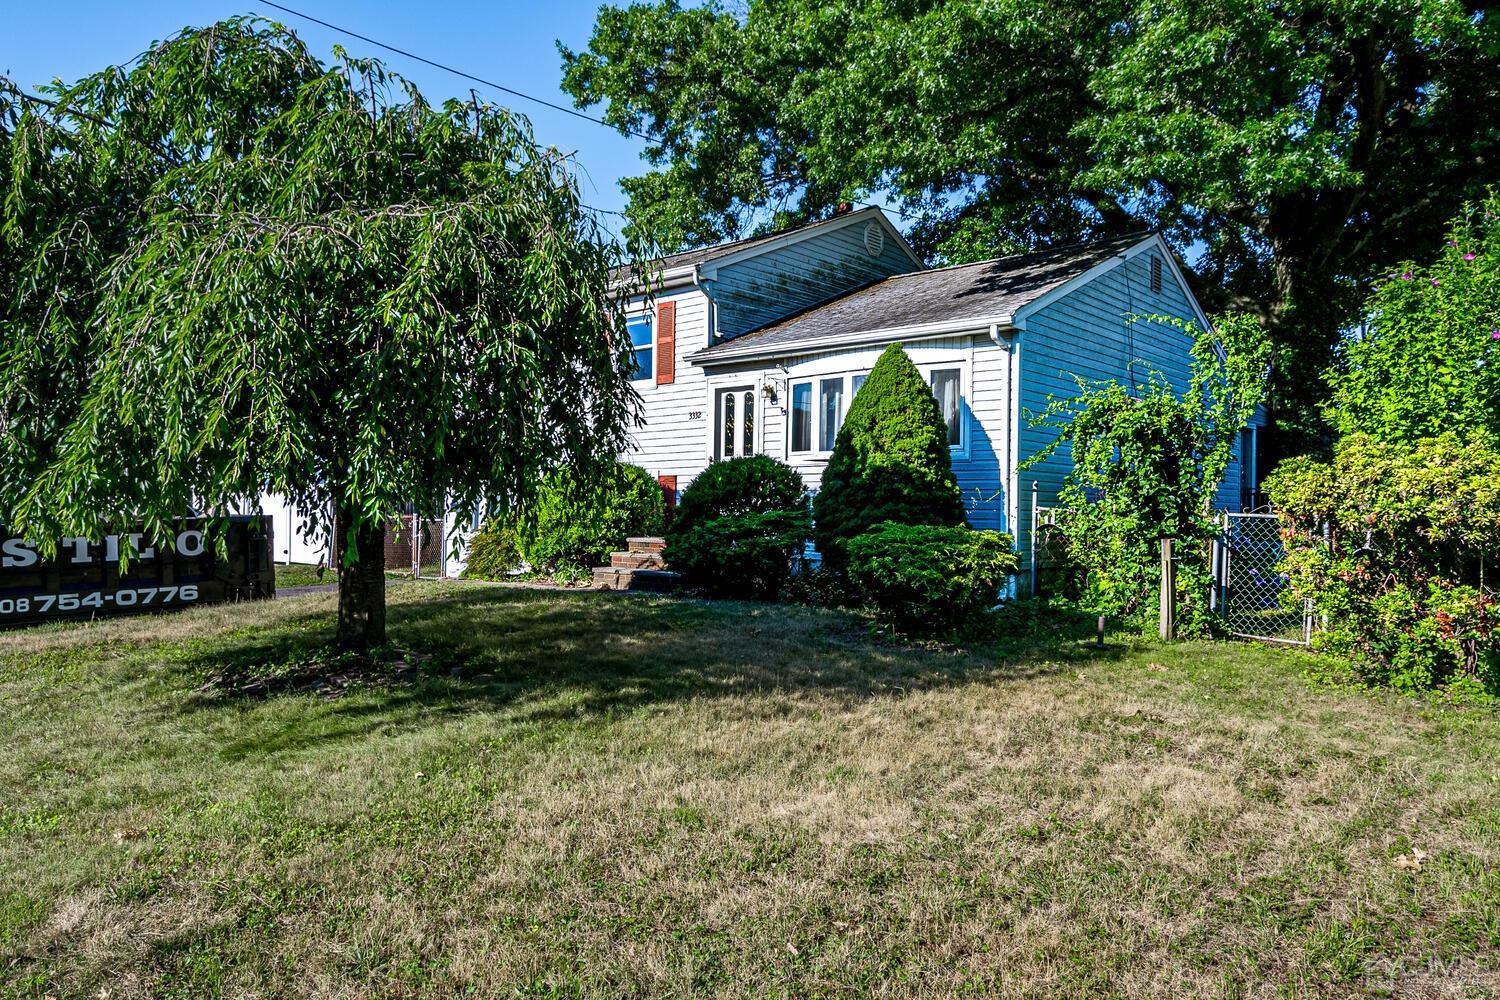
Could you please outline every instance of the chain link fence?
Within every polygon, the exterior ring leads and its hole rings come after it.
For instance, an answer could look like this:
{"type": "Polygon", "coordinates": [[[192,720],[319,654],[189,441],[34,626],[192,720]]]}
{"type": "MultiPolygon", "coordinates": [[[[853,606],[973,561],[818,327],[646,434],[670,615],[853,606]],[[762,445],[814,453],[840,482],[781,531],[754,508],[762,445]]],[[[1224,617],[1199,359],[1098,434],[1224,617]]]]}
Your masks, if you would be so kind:
{"type": "Polygon", "coordinates": [[[1214,554],[1215,605],[1230,635],[1256,640],[1304,645],[1310,642],[1314,619],[1310,602],[1297,599],[1290,593],[1288,576],[1281,569],[1285,548],[1279,519],[1275,513],[1224,513],[1222,537],[1216,544],[1214,554]]]}
{"type": "MultiPolygon", "coordinates": [[[[1294,597],[1282,565],[1286,552],[1280,521],[1275,512],[1221,512],[1221,531],[1209,554],[1213,591],[1208,597],[1212,610],[1223,620],[1225,631],[1238,638],[1295,645],[1309,645],[1317,620],[1311,602],[1294,597]]],[[[1039,597],[1081,597],[1084,585],[1077,564],[1069,558],[1062,526],[1069,514],[1068,509],[1036,505],[1034,492],[1029,550],[1030,592],[1039,597]]]]}

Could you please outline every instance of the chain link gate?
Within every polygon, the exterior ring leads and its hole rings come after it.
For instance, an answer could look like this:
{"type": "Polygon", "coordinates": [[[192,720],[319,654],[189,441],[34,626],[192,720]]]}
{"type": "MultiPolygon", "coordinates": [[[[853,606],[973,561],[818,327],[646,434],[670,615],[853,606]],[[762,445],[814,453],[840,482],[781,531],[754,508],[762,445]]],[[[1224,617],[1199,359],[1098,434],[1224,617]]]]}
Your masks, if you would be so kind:
{"type": "Polygon", "coordinates": [[[1309,645],[1313,626],[1313,611],[1310,600],[1298,601],[1290,595],[1288,578],[1279,568],[1285,553],[1279,519],[1275,513],[1224,513],[1223,532],[1214,555],[1215,604],[1230,634],[1242,638],[1297,645],[1309,645]]]}

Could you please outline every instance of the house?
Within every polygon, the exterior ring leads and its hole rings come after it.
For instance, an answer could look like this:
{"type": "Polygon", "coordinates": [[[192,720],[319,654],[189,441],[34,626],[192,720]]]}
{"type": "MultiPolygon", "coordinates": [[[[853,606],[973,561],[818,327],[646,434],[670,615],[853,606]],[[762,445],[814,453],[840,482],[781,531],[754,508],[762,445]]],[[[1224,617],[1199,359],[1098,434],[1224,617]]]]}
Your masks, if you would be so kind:
{"type": "MultiPolygon", "coordinates": [[[[879,209],[845,213],[798,229],[673,255],[656,262],[649,282],[632,273],[619,278],[631,299],[626,313],[645,419],[622,458],[650,470],[671,498],[713,460],[760,452],[788,462],[815,491],[850,401],[885,346],[899,341],[928,380],[948,422],[952,460],[972,525],[1011,532],[1022,554],[1029,550],[1033,503],[1053,505],[1071,461],[1065,449],[1022,473],[1020,463],[1043,448],[1053,431],[1032,425],[1027,415],[1043,411],[1051,398],[1077,394],[1076,376],[1131,382],[1156,369],[1181,388],[1188,382],[1191,337],[1176,327],[1140,318],[1164,314],[1209,325],[1168,246],[1158,235],[1146,233],[945,268],[927,268],[879,209]]],[[[1255,487],[1256,426],[1245,428],[1217,505],[1239,511],[1255,487]]]]}

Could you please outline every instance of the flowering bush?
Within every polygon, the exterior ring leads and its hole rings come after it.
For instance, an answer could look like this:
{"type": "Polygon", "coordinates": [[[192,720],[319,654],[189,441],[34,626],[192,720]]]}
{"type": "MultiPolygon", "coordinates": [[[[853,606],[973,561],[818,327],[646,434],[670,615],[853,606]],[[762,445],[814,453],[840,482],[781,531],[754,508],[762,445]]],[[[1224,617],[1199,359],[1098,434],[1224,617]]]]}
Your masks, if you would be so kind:
{"type": "Polygon", "coordinates": [[[1333,419],[1340,433],[1367,433],[1384,440],[1410,443],[1452,430],[1500,442],[1500,196],[1492,196],[1486,203],[1470,207],[1453,222],[1443,250],[1427,265],[1406,264],[1379,281],[1368,308],[1368,331],[1348,342],[1335,377],[1333,419]]]}
{"type": "Polygon", "coordinates": [[[1351,657],[1365,680],[1411,691],[1445,687],[1457,678],[1500,694],[1500,609],[1486,585],[1484,555],[1500,553],[1500,453],[1486,442],[1449,433],[1407,445],[1378,441],[1365,434],[1343,438],[1331,463],[1302,458],[1283,462],[1265,484],[1282,517],[1290,599],[1311,598],[1326,626],[1313,635],[1317,648],[1351,657]]]}

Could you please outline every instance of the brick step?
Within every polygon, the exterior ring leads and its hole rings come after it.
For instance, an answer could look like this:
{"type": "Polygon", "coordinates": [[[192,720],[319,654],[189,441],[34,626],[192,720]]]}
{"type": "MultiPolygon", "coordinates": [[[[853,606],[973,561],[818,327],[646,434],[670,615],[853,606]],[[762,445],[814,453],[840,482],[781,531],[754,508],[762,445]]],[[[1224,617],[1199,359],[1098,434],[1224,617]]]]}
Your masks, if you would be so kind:
{"type": "Polygon", "coordinates": [[[627,539],[627,550],[634,553],[661,552],[665,547],[665,539],[660,537],[633,537],[627,539]]]}
{"type": "Polygon", "coordinates": [[[677,573],[659,569],[639,569],[612,567],[598,567],[593,570],[593,582],[597,588],[609,590],[665,592],[675,590],[681,577],[677,573]]]}
{"type": "Polygon", "coordinates": [[[665,564],[662,554],[657,551],[618,551],[611,554],[611,568],[635,569],[665,569],[665,564]]]}

